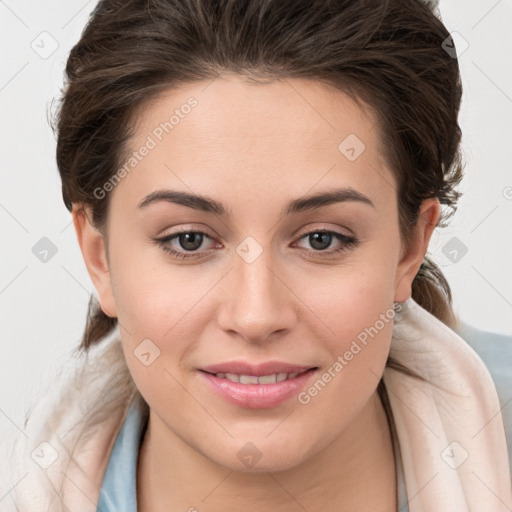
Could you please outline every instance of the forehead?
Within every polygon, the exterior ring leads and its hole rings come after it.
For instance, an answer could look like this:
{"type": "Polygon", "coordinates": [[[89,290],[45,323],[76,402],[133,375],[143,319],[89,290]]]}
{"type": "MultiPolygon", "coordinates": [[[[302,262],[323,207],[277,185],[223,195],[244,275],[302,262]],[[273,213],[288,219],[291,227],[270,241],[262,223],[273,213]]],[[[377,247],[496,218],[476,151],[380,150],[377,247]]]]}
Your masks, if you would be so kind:
{"type": "Polygon", "coordinates": [[[324,83],[302,79],[289,79],[265,83],[250,83],[238,76],[228,75],[214,80],[190,83],[166,91],[140,108],[136,117],[135,134],[129,142],[129,152],[122,164],[127,171],[112,195],[122,195],[134,201],[158,188],[168,187],[204,193],[214,190],[228,197],[230,192],[249,193],[255,198],[260,193],[270,201],[273,189],[296,198],[314,188],[325,189],[342,186],[350,186],[374,197],[386,182],[386,193],[393,192],[393,178],[383,159],[374,116],[369,109],[362,110],[347,94],[324,83]]]}

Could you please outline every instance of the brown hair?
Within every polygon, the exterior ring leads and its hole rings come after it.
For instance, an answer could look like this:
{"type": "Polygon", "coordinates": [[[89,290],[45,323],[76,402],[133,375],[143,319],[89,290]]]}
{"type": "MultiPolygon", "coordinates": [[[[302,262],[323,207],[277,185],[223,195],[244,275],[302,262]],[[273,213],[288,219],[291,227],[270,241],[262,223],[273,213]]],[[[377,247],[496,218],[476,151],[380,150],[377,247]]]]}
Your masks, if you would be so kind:
{"type": "MultiPolygon", "coordinates": [[[[94,192],[111,178],[124,161],[138,110],[163,91],[183,83],[215,78],[224,72],[233,72],[254,81],[302,78],[322,81],[335,86],[372,109],[376,116],[384,153],[397,178],[400,232],[406,248],[423,199],[437,197],[444,206],[439,225],[443,225],[455,209],[459,194],[455,189],[462,177],[458,115],[462,91],[457,60],[443,49],[442,44],[450,34],[429,5],[421,0],[224,0],[103,0],[96,6],[78,42],[71,50],[66,68],[66,83],[56,116],[57,146],[56,155],[65,206],[71,211],[74,202],[91,205],[94,225],[104,227],[108,211],[109,195],[100,198],[94,192]]],[[[413,283],[413,299],[449,326],[455,325],[449,285],[432,260],[427,257],[413,283]]],[[[80,347],[86,351],[112,331],[117,322],[103,313],[95,299],[91,298],[85,331],[80,347]]],[[[388,365],[406,371],[392,360],[388,358],[388,365]]]]}

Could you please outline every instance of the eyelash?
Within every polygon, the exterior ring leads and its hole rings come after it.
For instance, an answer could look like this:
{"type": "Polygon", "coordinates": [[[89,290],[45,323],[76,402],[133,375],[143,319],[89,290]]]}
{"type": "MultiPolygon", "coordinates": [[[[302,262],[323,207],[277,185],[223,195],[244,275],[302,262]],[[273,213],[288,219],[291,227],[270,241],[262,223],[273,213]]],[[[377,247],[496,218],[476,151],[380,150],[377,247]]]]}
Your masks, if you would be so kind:
{"type": "MultiPolygon", "coordinates": [[[[343,244],[340,248],[332,250],[313,250],[303,249],[308,255],[325,257],[323,255],[332,256],[343,252],[358,245],[358,240],[354,237],[342,234],[335,231],[323,229],[319,229],[308,232],[300,236],[298,240],[305,238],[312,234],[323,233],[331,234],[343,244]]],[[[198,257],[198,251],[187,251],[189,252],[177,251],[169,247],[168,243],[183,234],[199,234],[211,238],[208,234],[201,231],[187,230],[176,233],[170,234],[164,237],[155,239],[154,240],[165,252],[178,259],[185,259],[193,257],[198,257]]]]}

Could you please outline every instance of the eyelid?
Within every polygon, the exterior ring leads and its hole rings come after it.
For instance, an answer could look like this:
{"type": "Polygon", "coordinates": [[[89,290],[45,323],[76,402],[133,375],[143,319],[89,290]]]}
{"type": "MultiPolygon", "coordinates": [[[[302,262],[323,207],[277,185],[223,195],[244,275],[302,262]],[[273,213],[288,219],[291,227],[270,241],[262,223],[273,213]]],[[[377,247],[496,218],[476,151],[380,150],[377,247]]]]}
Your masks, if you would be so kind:
{"type": "Polygon", "coordinates": [[[299,234],[294,234],[294,237],[298,238],[302,238],[304,235],[308,235],[312,233],[318,232],[329,231],[327,232],[337,233],[348,238],[356,238],[355,233],[350,229],[339,226],[335,227],[325,225],[318,227],[320,226],[309,227],[304,230],[299,230],[299,234]]]}
{"type": "MultiPolygon", "coordinates": [[[[160,242],[162,245],[169,244],[176,239],[180,234],[185,233],[194,233],[198,234],[203,235],[203,240],[208,239],[215,245],[219,245],[219,243],[216,239],[216,236],[213,236],[204,229],[187,228],[181,229],[159,236],[154,239],[156,242],[160,242]]],[[[211,251],[213,249],[203,249],[196,251],[188,251],[180,250],[177,252],[182,252],[186,254],[191,254],[203,255],[207,252],[211,251]]]]}
{"type": "Polygon", "coordinates": [[[303,239],[305,239],[313,233],[327,233],[342,245],[337,248],[331,248],[324,250],[318,250],[303,248],[298,248],[306,253],[315,257],[317,256],[325,258],[333,258],[351,248],[354,248],[359,245],[359,239],[352,235],[348,235],[332,229],[317,228],[307,231],[299,236],[293,244],[298,244],[303,239]]]}
{"type": "MultiPolygon", "coordinates": [[[[173,230],[166,234],[158,235],[158,238],[163,238],[168,236],[177,235],[183,233],[187,233],[191,232],[202,233],[207,235],[211,238],[215,238],[217,235],[207,228],[202,225],[199,227],[190,226],[185,225],[185,226],[182,225],[176,228],[168,228],[173,230]]],[[[164,233],[167,230],[163,230],[164,233]]]]}

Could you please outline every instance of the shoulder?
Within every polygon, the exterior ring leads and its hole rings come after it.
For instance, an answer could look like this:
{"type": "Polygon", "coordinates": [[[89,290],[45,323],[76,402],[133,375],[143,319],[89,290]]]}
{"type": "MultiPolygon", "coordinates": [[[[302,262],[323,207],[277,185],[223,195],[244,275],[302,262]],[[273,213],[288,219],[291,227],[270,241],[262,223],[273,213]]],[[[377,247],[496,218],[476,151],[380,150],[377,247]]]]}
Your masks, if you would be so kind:
{"type": "Polygon", "coordinates": [[[477,354],[482,360],[488,369],[493,379],[500,397],[507,400],[501,405],[512,414],[512,407],[507,407],[506,403],[512,399],[512,336],[504,335],[480,330],[465,323],[462,321],[456,331],[477,354]]]}
{"type": "Polygon", "coordinates": [[[113,337],[78,358],[69,358],[56,375],[48,378],[27,414],[23,431],[11,427],[5,438],[0,441],[0,491],[4,485],[5,489],[0,495],[9,496],[0,506],[1,511],[28,510],[35,512],[49,510],[50,505],[61,505],[62,509],[89,510],[91,501],[97,500],[103,478],[114,442],[137,390],[126,365],[120,340],[113,337]]]}
{"type": "Polygon", "coordinates": [[[507,439],[510,463],[512,468],[512,336],[494,333],[480,330],[464,322],[460,322],[459,326],[455,330],[477,354],[486,366],[494,382],[499,397],[506,434],[507,439]]]}

